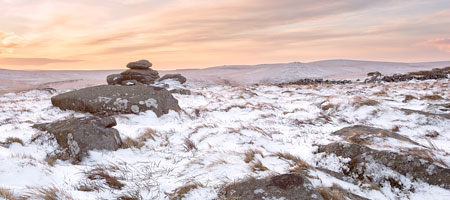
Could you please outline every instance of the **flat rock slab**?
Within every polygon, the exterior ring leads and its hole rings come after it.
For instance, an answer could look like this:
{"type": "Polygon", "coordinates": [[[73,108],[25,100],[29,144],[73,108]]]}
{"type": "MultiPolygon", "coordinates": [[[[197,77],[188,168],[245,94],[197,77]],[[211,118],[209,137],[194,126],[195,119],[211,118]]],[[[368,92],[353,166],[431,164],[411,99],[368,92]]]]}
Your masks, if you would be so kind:
{"type": "Polygon", "coordinates": [[[151,67],[152,65],[152,63],[147,60],[141,60],[137,61],[128,63],[126,67],[132,69],[147,69],[151,67]]]}
{"type": "Polygon", "coordinates": [[[359,144],[347,143],[332,143],[327,145],[319,145],[318,152],[324,152],[351,159],[349,163],[349,173],[362,178],[366,178],[378,183],[381,184],[386,178],[381,175],[380,169],[373,169],[374,164],[379,164],[389,168],[405,176],[421,180],[430,184],[439,186],[450,190],[450,169],[442,167],[420,157],[412,155],[406,155],[389,151],[379,151],[359,144]]]}
{"type": "Polygon", "coordinates": [[[298,200],[298,199],[307,200],[323,200],[322,196],[318,193],[314,187],[308,179],[302,175],[298,174],[283,174],[275,176],[261,179],[252,179],[234,184],[227,187],[222,191],[222,195],[227,199],[252,199],[256,200],[271,199],[298,200]]]}
{"type": "Polygon", "coordinates": [[[51,98],[51,101],[53,105],[64,110],[72,110],[81,112],[115,114],[113,113],[135,114],[149,110],[152,110],[158,117],[169,112],[169,110],[178,111],[182,109],[178,106],[178,101],[174,98],[170,92],[163,88],[141,85],[128,86],[112,85],[101,85],[99,86],[89,87],[57,95],[51,98]]]}
{"type": "Polygon", "coordinates": [[[121,145],[121,139],[118,131],[112,127],[116,125],[116,120],[112,117],[101,118],[99,117],[85,117],[81,118],[73,118],[50,123],[36,124],[32,127],[47,132],[54,135],[61,149],[64,150],[66,155],[63,159],[72,159],[76,161],[81,161],[83,155],[86,155],[89,150],[117,150],[121,145]]]}
{"type": "Polygon", "coordinates": [[[413,141],[407,137],[393,132],[388,130],[372,127],[361,125],[356,125],[352,126],[346,127],[332,133],[332,135],[337,135],[343,137],[348,141],[350,141],[354,143],[362,144],[367,142],[370,143],[375,142],[377,137],[378,138],[385,138],[387,137],[403,141],[408,142],[415,145],[421,145],[416,142],[413,141]]]}

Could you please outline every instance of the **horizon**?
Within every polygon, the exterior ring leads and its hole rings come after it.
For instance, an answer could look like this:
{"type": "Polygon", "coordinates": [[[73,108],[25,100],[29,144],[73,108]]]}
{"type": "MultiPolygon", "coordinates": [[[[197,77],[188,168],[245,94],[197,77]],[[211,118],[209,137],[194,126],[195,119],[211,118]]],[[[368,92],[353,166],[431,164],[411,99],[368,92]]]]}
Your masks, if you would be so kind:
{"type": "MultiPolygon", "coordinates": [[[[317,62],[338,61],[347,61],[360,62],[364,62],[371,63],[369,62],[382,63],[388,63],[409,64],[432,63],[439,63],[444,62],[442,63],[449,62],[450,64],[450,60],[443,60],[424,62],[391,62],[387,61],[365,60],[343,59],[328,59],[326,60],[319,60],[308,62],[293,61],[289,62],[269,63],[244,64],[240,65],[239,64],[233,65],[227,65],[229,64],[221,65],[211,66],[199,68],[180,68],[158,69],[154,69],[152,66],[152,69],[159,71],[165,71],[188,70],[198,70],[214,68],[218,67],[237,66],[250,66],[267,65],[288,64],[295,63],[308,64],[317,62]]],[[[27,71],[120,71],[126,69],[126,67],[111,69],[106,69],[108,68],[102,69],[14,69],[2,68],[0,65],[0,70],[4,70],[27,71]]]]}
{"type": "Polygon", "coordinates": [[[69,1],[35,0],[0,0],[0,68],[15,70],[121,70],[129,62],[141,59],[148,59],[156,70],[197,69],[227,65],[249,65],[298,62],[305,63],[328,60],[358,60],[362,61],[415,63],[416,62],[444,62],[450,59],[450,17],[450,2],[445,0],[422,1],[416,0],[406,2],[390,0],[372,1],[350,0],[337,2],[333,1],[289,0],[278,2],[266,0],[216,0],[207,2],[180,0],[159,1],[141,0],[105,0],[93,2],[85,0],[75,2],[69,1]]]}

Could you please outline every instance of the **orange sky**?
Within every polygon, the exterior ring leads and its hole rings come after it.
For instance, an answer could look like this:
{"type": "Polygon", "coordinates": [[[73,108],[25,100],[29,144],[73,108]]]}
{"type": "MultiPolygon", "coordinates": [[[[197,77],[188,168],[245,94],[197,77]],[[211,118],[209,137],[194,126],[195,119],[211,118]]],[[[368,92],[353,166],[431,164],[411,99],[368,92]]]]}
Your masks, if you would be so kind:
{"type": "Polygon", "coordinates": [[[0,0],[0,68],[15,69],[121,69],[130,61],[148,58],[156,69],[197,68],[221,65],[273,63],[299,61],[304,62],[329,59],[351,59],[413,62],[427,61],[450,60],[450,0],[410,0],[406,1],[394,0],[348,0],[344,1],[326,0],[172,0],[80,0],[76,1],[62,0],[0,0]]]}

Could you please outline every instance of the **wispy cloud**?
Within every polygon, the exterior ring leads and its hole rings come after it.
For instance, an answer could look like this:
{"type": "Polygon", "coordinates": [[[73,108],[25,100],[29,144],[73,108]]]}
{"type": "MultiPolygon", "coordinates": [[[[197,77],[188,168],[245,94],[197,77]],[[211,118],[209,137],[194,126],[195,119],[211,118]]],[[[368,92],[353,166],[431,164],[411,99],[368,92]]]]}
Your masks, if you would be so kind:
{"type": "Polygon", "coordinates": [[[443,38],[439,39],[429,40],[423,43],[423,44],[436,47],[439,48],[439,49],[447,52],[450,53],[450,38],[443,38]]]}
{"type": "Polygon", "coordinates": [[[40,58],[0,58],[0,64],[5,65],[18,65],[33,66],[37,66],[44,65],[52,63],[60,63],[75,62],[79,62],[82,60],[66,60],[58,59],[40,58]]]}

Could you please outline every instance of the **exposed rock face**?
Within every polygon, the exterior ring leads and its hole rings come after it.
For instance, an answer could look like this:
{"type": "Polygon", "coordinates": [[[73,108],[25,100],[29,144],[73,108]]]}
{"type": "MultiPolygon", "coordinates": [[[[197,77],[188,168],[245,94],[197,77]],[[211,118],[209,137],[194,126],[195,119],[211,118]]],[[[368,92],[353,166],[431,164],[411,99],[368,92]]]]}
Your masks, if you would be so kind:
{"type": "Polygon", "coordinates": [[[108,85],[115,85],[120,84],[123,80],[123,79],[122,75],[118,74],[112,74],[107,76],[107,81],[108,85]]]}
{"type": "Polygon", "coordinates": [[[159,74],[157,71],[150,69],[129,69],[131,70],[127,70],[121,73],[122,79],[122,81],[127,80],[135,80],[141,83],[146,84],[150,84],[154,83],[155,80],[159,78],[159,74]]]}
{"type": "Polygon", "coordinates": [[[168,79],[173,79],[181,83],[182,84],[186,82],[188,80],[185,77],[180,74],[167,74],[165,75],[158,80],[161,81],[168,79]]]}
{"type": "Polygon", "coordinates": [[[302,175],[298,174],[284,174],[271,177],[260,179],[253,179],[234,184],[227,187],[222,191],[222,195],[227,199],[273,199],[296,200],[300,199],[305,200],[323,200],[322,196],[317,192],[311,183],[307,178],[302,175]]]}
{"type": "MultiPolygon", "coordinates": [[[[130,69],[118,74],[114,74],[107,76],[107,81],[108,85],[122,85],[131,83],[128,81],[137,81],[138,83],[147,84],[152,84],[154,83],[156,79],[160,78],[159,73],[156,71],[149,68],[153,65],[147,60],[141,60],[137,61],[128,63],[126,67],[130,69]]],[[[130,85],[134,85],[136,84],[132,84],[130,85]]]]}
{"type": "Polygon", "coordinates": [[[191,91],[187,89],[179,88],[174,89],[170,90],[171,93],[175,93],[183,95],[191,95],[191,91]]]}
{"type": "Polygon", "coordinates": [[[393,187],[403,187],[401,184],[400,178],[388,174],[383,174],[383,170],[382,167],[387,167],[407,177],[411,177],[414,179],[418,179],[433,185],[436,185],[450,190],[450,169],[439,166],[429,161],[413,155],[404,155],[399,153],[387,151],[378,151],[362,145],[350,143],[333,143],[326,145],[319,145],[319,149],[318,152],[324,152],[352,159],[348,164],[349,170],[344,173],[362,180],[370,180],[380,185],[387,180],[393,187]]]}
{"type": "Polygon", "coordinates": [[[170,109],[177,111],[181,110],[177,101],[170,92],[163,88],[141,85],[128,86],[106,85],[99,86],[95,86],[60,94],[51,98],[51,101],[53,105],[64,110],[68,109],[82,112],[114,114],[115,113],[137,113],[152,110],[158,116],[168,113],[170,109]]]}
{"type": "Polygon", "coordinates": [[[32,127],[47,132],[54,135],[61,149],[65,151],[65,159],[71,159],[75,161],[81,161],[82,156],[86,155],[89,150],[117,150],[121,145],[121,139],[118,131],[112,127],[116,125],[115,119],[111,117],[102,118],[98,117],[88,117],[86,118],[75,118],[53,122],[53,123],[36,124],[32,127]]]}
{"type": "Polygon", "coordinates": [[[368,142],[374,142],[374,138],[379,138],[388,137],[403,141],[413,143],[411,144],[420,145],[407,137],[406,137],[388,130],[377,128],[360,125],[354,125],[356,126],[346,127],[332,133],[332,135],[338,135],[343,137],[348,141],[354,142],[355,143],[362,144],[368,142]]]}
{"type": "Polygon", "coordinates": [[[128,63],[126,67],[132,69],[148,69],[152,66],[152,62],[151,64],[148,60],[141,60],[137,61],[128,63]]]}

